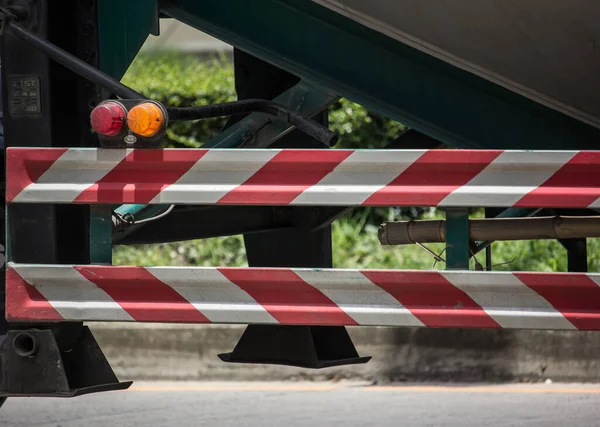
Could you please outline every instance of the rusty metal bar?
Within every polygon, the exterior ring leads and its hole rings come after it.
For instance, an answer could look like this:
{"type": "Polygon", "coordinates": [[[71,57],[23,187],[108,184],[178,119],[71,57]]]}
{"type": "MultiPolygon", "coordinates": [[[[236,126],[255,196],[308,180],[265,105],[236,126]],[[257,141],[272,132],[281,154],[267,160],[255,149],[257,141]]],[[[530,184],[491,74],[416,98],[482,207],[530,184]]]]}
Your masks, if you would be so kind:
{"type": "MultiPolygon", "coordinates": [[[[600,216],[573,217],[567,216],[554,216],[550,217],[510,218],[473,219],[469,221],[469,240],[474,241],[499,241],[520,240],[571,239],[600,237],[600,216]]],[[[379,240],[382,245],[401,245],[419,243],[437,243],[446,242],[446,220],[423,220],[414,221],[389,222],[382,224],[379,230],[379,240]]]]}

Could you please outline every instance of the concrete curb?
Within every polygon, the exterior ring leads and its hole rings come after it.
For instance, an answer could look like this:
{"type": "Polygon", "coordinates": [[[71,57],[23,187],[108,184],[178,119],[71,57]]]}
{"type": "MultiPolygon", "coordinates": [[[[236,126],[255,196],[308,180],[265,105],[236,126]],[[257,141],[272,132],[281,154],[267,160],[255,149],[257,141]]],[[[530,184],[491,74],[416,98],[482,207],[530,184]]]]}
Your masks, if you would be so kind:
{"type": "Polygon", "coordinates": [[[217,354],[232,351],[245,326],[210,325],[100,324],[94,323],[89,326],[120,379],[147,380],[199,380],[224,381],[324,380],[341,379],[364,380],[377,382],[425,380],[440,381],[542,381],[549,378],[555,381],[596,382],[600,380],[600,332],[484,330],[409,328],[352,327],[349,331],[361,356],[374,356],[368,364],[315,370],[310,370],[280,366],[228,364],[220,361],[217,354]]]}

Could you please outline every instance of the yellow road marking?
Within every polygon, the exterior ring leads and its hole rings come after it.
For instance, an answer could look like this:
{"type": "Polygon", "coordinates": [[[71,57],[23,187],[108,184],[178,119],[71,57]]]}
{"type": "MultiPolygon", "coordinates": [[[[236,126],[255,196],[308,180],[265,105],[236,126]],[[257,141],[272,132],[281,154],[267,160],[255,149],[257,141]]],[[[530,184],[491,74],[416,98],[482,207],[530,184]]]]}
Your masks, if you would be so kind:
{"type": "Polygon", "coordinates": [[[343,387],[329,386],[137,386],[139,387],[133,386],[128,391],[141,392],[187,392],[191,391],[196,392],[221,391],[329,391],[342,388],[343,387]]]}
{"type": "MultiPolygon", "coordinates": [[[[408,386],[393,385],[387,386],[374,386],[362,385],[354,388],[363,391],[390,391],[446,393],[450,392],[475,393],[518,393],[541,394],[547,393],[562,394],[600,394],[600,387],[563,387],[559,386],[549,387],[538,386],[534,387],[504,386],[408,386]]],[[[318,392],[348,389],[348,386],[340,385],[249,385],[245,386],[233,385],[147,385],[133,386],[127,391],[134,392],[233,392],[249,391],[253,392],[262,391],[291,391],[318,392]]]]}
{"type": "Polygon", "coordinates": [[[547,393],[570,394],[600,394],[600,388],[583,387],[579,388],[569,387],[529,387],[507,386],[416,386],[373,386],[369,387],[364,387],[363,390],[370,391],[401,391],[424,392],[461,392],[484,393],[547,393]]]}

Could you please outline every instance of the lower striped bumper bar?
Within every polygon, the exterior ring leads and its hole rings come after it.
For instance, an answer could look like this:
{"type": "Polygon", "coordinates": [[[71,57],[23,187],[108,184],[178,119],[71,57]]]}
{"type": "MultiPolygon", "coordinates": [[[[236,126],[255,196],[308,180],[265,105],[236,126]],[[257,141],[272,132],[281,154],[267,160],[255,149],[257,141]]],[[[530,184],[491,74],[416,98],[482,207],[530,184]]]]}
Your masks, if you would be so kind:
{"type": "Polygon", "coordinates": [[[12,322],[107,321],[125,321],[183,323],[282,324],[317,325],[355,325],[580,330],[600,330],[600,274],[479,272],[390,270],[350,270],[328,269],[160,267],[35,265],[10,264],[7,271],[7,318],[12,322]]]}

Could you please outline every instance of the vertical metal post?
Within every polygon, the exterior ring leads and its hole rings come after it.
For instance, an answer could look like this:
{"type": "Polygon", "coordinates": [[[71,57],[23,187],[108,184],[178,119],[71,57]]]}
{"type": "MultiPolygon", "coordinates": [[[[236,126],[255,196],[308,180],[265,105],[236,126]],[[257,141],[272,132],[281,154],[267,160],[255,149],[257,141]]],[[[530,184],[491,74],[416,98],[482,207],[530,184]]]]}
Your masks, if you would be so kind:
{"type": "Polygon", "coordinates": [[[446,213],[446,268],[454,270],[468,270],[470,257],[469,238],[469,213],[468,208],[447,208],[446,213]]]}
{"type": "Polygon", "coordinates": [[[111,206],[91,206],[90,233],[90,237],[89,241],[90,247],[90,263],[97,264],[112,265],[112,210],[111,206]]]}
{"type": "Polygon", "coordinates": [[[486,259],[486,265],[485,270],[488,271],[492,271],[492,265],[493,267],[492,260],[492,247],[490,244],[486,249],[485,253],[486,259]]]}
{"type": "Polygon", "coordinates": [[[568,272],[588,272],[587,257],[587,241],[584,237],[579,239],[564,239],[559,241],[567,251],[568,261],[568,272]]]}
{"type": "MultiPolygon", "coordinates": [[[[489,243],[485,248],[485,270],[488,271],[492,271],[493,260],[492,257],[492,243],[489,243]]],[[[493,218],[493,217],[502,215],[506,210],[500,213],[501,214],[495,214],[494,209],[486,208],[484,209],[485,213],[485,218],[493,218]]]]}
{"type": "MultiPolygon", "coordinates": [[[[558,242],[567,250],[568,262],[568,272],[588,272],[587,241],[584,237],[579,239],[559,239],[558,242]]],[[[582,216],[588,215],[589,213],[581,209],[548,209],[548,211],[551,215],[582,216]]]]}
{"type": "MultiPolygon", "coordinates": [[[[0,269],[0,304],[5,307],[6,301],[6,285],[5,287],[6,269],[7,263],[9,259],[9,249],[10,245],[6,225],[6,213],[7,215],[5,200],[5,182],[2,182],[2,188],[0,192],[2,199],[0,202],[1,207],[0,218],[0,242],[3,246],[2,260],[2,265],[0,269]]],[[[0,308],[0,346],[8,330],[8,323],[5,317],[4,310],[0,308]]],[[[1,147],[1,152],[0,167],[1,171],[0,180],[4,181],[5,177],[5,147],[1,147]]],[[[0,407],[6,399],[0,398],[0,407]]]]}

